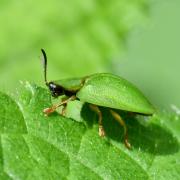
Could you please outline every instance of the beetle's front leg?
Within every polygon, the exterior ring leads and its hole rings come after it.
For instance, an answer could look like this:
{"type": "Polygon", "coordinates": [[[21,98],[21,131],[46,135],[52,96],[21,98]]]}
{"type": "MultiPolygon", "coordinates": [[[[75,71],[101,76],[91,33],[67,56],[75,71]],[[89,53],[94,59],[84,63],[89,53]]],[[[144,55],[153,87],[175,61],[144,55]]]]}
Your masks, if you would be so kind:
{"type": "Polygon", "coordinates": [[[91,109],[92,110],[98,114],[99,118],[98,122],[99,126],[99,135],[102,137],[106,136],[105,135],[105,133],[102,122],[102,114],[99,108],[98,107],[98,106],[91,104],[89,105],[91,109]]]}
{"type": "Polygon", "coordinates": [[[124,142],[126,147],[130,149],[131,147],[130,143],[128,141],[128,136],[127,129],[126,125],[124,121],[119,114],[112,110],[110,110],[111,113],[115,120],[117,120],[121,125],[122,127],[123,125],[124,131],[124,142]]]}
{"type": "Polygon", "coordinates": [[[62,114],[65,113],[66,106],[69,101],[72,101],[76,99],[76,96],[72,95],[74,96],[69,97],[69,98],[64,100],[57,104],[52,106],[52,107],[44,109],[43,112],[47,115],[48,115],[54,112],[58,107],[63,106],[64,106],[62,110],[62,114]]]}

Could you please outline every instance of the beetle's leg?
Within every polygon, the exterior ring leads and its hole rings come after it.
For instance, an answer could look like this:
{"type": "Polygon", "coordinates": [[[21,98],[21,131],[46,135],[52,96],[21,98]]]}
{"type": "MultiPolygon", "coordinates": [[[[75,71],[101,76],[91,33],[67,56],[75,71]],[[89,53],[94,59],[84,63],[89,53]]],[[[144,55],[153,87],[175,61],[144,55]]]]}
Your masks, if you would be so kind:
{"type": "MultiPolygon", "coordinates": [[[[67,103],[66,103],[61,106],[63,106],[62,110],[60,114],[63,116],[65,116],[66,113],[67,103]]],[[[66,101],[67,100],[69,99],[66,97],[64,98],[62,98],[62,102],[66,101]]]]}
{"type": "Polygon", "coordinates": [[[127,129],[126,125],[124,121],[119,114],[112,110],[110,110],[111,113],[115,120],[117,120],[121,125],[122,127],[123,125],[124,131],[124,142],[126,147],[130,149],[131,147],[130,143],[128,141],[128,136],[127,129]]]}
{"type": "Polygon", "coordinates": [[[72,95],[74,96],[72,96],[65,100],[57,104],[52,106],[52,107],[44,109],[43,111],[46,115],[50,115],[49,114],[54,112],[58,107],[66,105],[69,101],[72,101],[76,99],[76,96],[72,95]]]}
{"type": "Polygon", "coordinates": [[[99,120],[98,118],[99,130],[99,134],[101,137],[105,136],[105,132],[102,124],[102,114],[99,108],[98,107],[98,106],[90,104],[89,107],[90,105],[91,110],[92,110],[98,114],[99,120]]]}
{"type": "Polygon", "coordinates": [[[62,116],[65,116],[66,113],[67,103],[62,105],[63,107],[61,113],[62,116]]]}

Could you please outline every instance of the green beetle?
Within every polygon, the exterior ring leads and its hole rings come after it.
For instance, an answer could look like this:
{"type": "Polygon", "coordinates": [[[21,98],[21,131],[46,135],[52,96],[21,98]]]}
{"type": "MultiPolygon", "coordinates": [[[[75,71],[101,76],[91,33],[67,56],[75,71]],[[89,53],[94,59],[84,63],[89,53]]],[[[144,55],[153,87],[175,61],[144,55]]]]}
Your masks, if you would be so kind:
{"type": "Polygon", "coordinates": [[[49,89],[53,97],[57,97],[63,95],[66,97],[58,104],[52,106],[52,107],[44,109],[44,113],[47,115],[55,111],[58,107],[63,106],[62,115],[66,114],[65,113],[66,107],[69,101],[72,101],[76,99],[84,102],[89,103],[91,109],[97,113],[99,118],[99,135],[104,137],[105,133],[102,123],[102,114],[98,106],[109,107],[112,115],[124,128],[124,142],[127,148],[131,147],[128,141],[127,129],[125,123],[118,113],[117,113],[112,109],[117,109],[145,115],[151,115],[155,112],[155,108],[152,105],[138,89],[132,84],[126,80],[118,76],[112,74],[106,73],[99,73],[79,78],[73,78],[65,79],[54,81],[47,82],[46,74],[47,70],[47,57],[45,52],[42,48],[43,59],[44,63],[44,74],[45,82],[49,89]]]}

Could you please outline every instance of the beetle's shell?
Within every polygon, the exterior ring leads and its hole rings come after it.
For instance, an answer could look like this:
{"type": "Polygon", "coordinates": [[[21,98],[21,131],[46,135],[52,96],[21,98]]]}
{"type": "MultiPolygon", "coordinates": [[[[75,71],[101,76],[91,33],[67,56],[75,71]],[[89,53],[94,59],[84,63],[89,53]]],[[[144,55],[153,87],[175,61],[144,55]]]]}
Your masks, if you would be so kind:
{"type": "Polygon", "coordinates": [[[81,101],[86,102],[97,105],[112,108],[119,109],[127,111],[135,112],[145,114],[153,114],[155,110],[154,109],[154,108],[141,92],[132,84],[126,80],[118,76],[106,73],[98,73],[100,74],[95,74],[88,77],[86,79],[82,88],[78,91],[76,95],[80,100],[81,101]]]}

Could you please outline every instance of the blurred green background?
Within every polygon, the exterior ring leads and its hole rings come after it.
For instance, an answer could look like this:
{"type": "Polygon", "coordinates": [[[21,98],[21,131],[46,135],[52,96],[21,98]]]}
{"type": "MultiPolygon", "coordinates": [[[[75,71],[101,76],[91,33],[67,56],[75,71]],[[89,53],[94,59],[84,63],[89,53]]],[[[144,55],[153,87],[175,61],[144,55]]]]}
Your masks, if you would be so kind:
{"type": "Polygon", "coordinates": [[[1,23],[0,34],[0,90],[8,93],[13,92],[19,84],[19,80],[25,80],[33,82],[40,85],[44,85],[42,64],[40,61],[40,49],[44,48],[48,56],[48,80],[55,80],[66,77],[81,76],[98,72],[111,72],[123,76],[138,86],[144,93],[157,107],[164,108],[170,108],[172,103],[180,108],[180,63],[179,56],[180,38],[179,34],[180,30],[180,25],[179,21],[180,13],[180,4],[179,0],[160,0],[156,1],[152,0],[114,0],[110,1],[92,0],[71,0],[63,1],[53,0],[48,2],[31,0],[21,1],[8,1],[0,0],[0,19],[1,23]]]}

